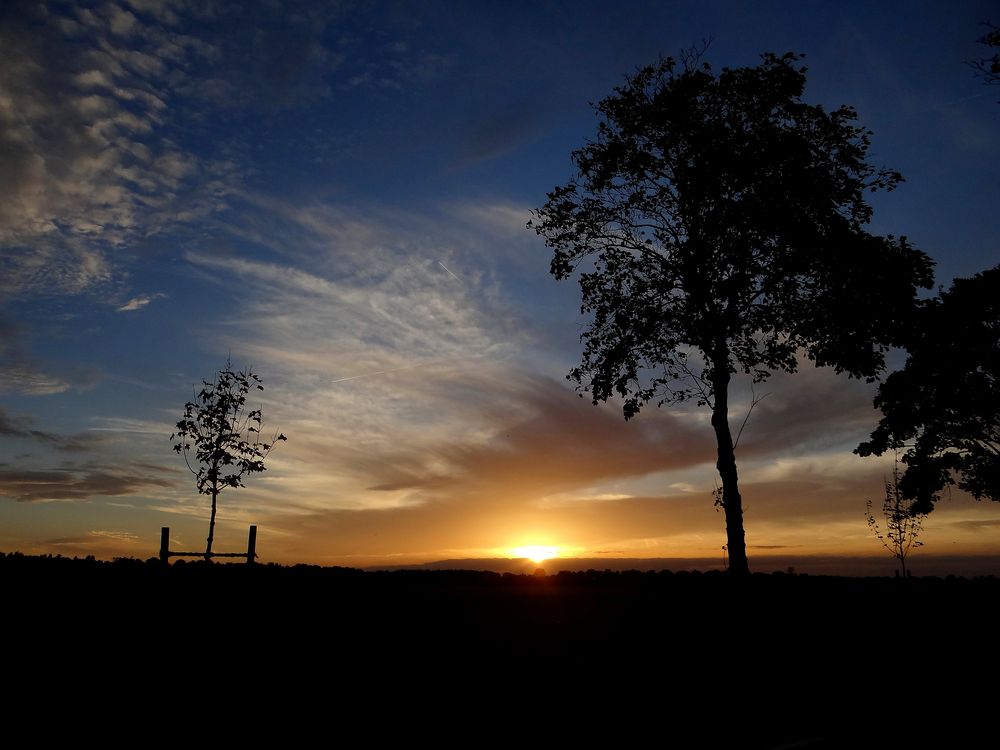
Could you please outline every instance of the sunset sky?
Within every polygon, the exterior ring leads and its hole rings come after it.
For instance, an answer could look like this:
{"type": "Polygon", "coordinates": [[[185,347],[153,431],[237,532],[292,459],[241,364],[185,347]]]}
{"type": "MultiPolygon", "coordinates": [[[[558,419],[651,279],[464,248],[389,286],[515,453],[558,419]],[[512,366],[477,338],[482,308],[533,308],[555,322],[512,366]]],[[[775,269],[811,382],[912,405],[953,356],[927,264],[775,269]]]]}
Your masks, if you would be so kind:
{"type": "MultiPolygon", "coordinates": [[[[221,495],[217,550],[238,549],[255,522],[262,560],[360,566],[508,555],[513,548],[539,544],[579,557],[717,557],[725,540],[724,517],[713,508],[714,442],[707,409],[651,407],[626,424],[616,403],[594,407],[564,379],[580,355],[579,288],[549,275],[550,250],[524,225],[552,188],[573,176],[570,153],[597,131],[592,106],[637,67],[711,38],[707,59],[716,67],[756,64],[762,51],[805,53],[809,103],[854,105],[873,134],[873,161],[900,170],[907,180],[896,192],[874,195],[873,232],[906,235],[936,260],[938,284],[1000,262],[1000,89],[985,87],[965,61],[985,53],[982,21],[1000,22],[996,2],[503,2],[248,2],[165,0],[71,3],[12,0],[0,11],[0,551],[149,558],[156,552],[160,526],[171,526],[175,547],[203,547],[209,506],[168,439],[195,385],[231,360],[262,376],[264,422],[289,436],[270,456],[268,471],[221,495]]],[[[751,568],[766,555],[879,555],[865,521],[865,499],[880,500],[887,462],[851,454],[876,423],[871,387],[806,365],[799,374],[769,380],[737,447],[751,568]]],[[[1000,554],[1000,507],[955,493],[925,521],[925,554],[1000,554]]],[[[730,416],[738,428],[746,412],[748,386],[739,382],[730,416]]]]}

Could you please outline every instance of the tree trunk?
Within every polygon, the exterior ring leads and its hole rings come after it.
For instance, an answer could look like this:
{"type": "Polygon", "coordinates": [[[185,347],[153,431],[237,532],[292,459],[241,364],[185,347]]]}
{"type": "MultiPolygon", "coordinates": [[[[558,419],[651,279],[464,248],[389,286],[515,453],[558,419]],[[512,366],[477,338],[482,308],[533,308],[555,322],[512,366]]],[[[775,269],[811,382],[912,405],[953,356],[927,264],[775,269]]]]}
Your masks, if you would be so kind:
{"type": "Polygon", "coordinates": [[[738,487],[738,477],[733,444],[728,418],[728,387],[731,380],[727,362],[715,365],[715,372],[713,377],[714,405],[711,422],[717,437],[718,453],[717,468],[721,478],[723,491],[722,502],[726,520],[727,534],[727,547],[729,555],[729,570],[732,575],[740,577],[749,576],[743,520],[742,502],[738,487]]]}
{"type": "Polygon", "coordinates": [[[216,515],[218,490],[217,482],[213,480],[212,491],[212,500],[210,522],[205,558],[206,562],[211,562],[213,540],[216,515]]]}

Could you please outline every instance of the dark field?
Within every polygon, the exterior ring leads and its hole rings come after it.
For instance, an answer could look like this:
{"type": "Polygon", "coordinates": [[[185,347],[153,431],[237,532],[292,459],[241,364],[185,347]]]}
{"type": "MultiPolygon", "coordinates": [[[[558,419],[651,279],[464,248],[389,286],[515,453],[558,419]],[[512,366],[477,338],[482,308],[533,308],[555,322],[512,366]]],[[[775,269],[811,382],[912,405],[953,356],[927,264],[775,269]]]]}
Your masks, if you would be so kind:
{"type": "MultiPolygon", "coordinates": [[[[617,747],[652,744],[671,747],[821,747],[900,746],[910,738],[943,737],[950,747],[978,746],[973,737],[994,718],[976,706],[992,705],[998,665],[993,614],[1000,591],[996,578],[855,579],[798,575],[757,575],[742,583],[719,573],[564,573],[545,577],[458,571],[365,572],[339,568],[180,564],[36,558],[0,555],[0,577],[6,602],[7,643],[19,644],[7,657],[22,685],[81,674],[96,683],[117,673],[146,688],[223,683],[218,700],[228,701],[242,691],[304,706],[339,706],[338,721],[357,721],[359,706],[381,706],[390,713],[417,707],[429,720],[406,730],[441,739],[471,721],[483,732],[504,734],[529,725],[539,738],[607,740],[617,747]]],[[[370,731],[395,734],[401,726],[381,721],[370,731]]],[[[465,735],[464,746],[480,746],[465,735]]]]}

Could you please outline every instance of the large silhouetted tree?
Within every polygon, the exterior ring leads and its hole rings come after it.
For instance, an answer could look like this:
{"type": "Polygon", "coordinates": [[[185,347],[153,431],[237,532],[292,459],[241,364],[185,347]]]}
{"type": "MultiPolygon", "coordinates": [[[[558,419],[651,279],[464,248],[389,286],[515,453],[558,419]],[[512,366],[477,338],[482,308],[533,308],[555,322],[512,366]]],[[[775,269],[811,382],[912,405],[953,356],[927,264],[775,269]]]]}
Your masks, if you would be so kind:
{"type": "Polygon", "coordinates": [[[626,420],[651,400],[665,405],[693,398],[711,407],[732,573],[747,574],[748,567],[734,443],[728,419],[730,380],[739,371],[761,381],[772,371],[795,372],[801,355],[856,377],[871,377],[884,368],[884,350],[899,343],[899,328],[910,316],[918,287],[932,284],[932,262],[903,238],[875,236],[864,230],[873,213],[864,196],[867,190],[892,189],[902,178],[897,172],[875,168],[867,162],[870,132],[856,124],[856,111],[846,106],[830,111],[802,102],[806,71],[793,53],[763,56],[760,66],[714,70],[687,55],[681,65],[669,58],[639,70],[596,107],[600,119],[596,137],[571,155],[579,174],[551,194],[529,223],[554,251],[551,272],[560,280],[579,272],[586,327],[582,363],[569,376],[598,403],[618,394],[623,400],[626,420]]]}
{"type": "Polygon", "coordinates": [[[862,455],[880,454],[888,450],[902,449],[905,468],[898,487],[915,512],[930,512],[944,487],[955,484],[978,499],[1000,500],[1000,266],[966,279],[955,279],[950,290],[923,305],[907,343],[908,357],[902,370],[891,374],[880,387],[874,403],[884,414],[872,437],[856,450],[862,455]]]}
{"type": "Polygon", "coordinates": [[[236,372],[227,360],[225,368],[219,371],[213,382],[203,381],[203,388],[195,396],[195,400],[185,404],[183,416],[170,440],[177,440],[172,449],[182,454],[189,469],[195,475],[198,492],[211,496],[211,512],[205,559],[211,561],[218,497],[226,487],[243,487],[244,475],[265,471],[264,461],[277,442],[288,439],[276,431],[270,439],[263,438],[261,430],[263,418],[261,409],[247,409],[247,397],[251,389],[263,390],[262,381],[249,367],[236,372]]]}

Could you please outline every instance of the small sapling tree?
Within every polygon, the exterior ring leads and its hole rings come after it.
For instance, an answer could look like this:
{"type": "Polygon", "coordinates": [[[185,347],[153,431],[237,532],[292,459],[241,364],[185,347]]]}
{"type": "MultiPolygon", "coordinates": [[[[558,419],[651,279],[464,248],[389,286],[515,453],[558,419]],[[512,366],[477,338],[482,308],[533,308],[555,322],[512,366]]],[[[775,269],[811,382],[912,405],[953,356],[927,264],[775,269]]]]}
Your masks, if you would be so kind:
{"type": "Polygon", "coordinates": [[[236,372],[227,359],[226,367],[216,374],[214,381],[203,381],[203,387],[193,400],[185,404],[183,416],[171,437],[174,451],[182,455],[189,469],[195,476],[199,493],[211,496],[211,514],[205,554],[205,561],[211,561],[219,493],[230,487],[242,487],[244,475],[265,471],[264,461],[277,443],[288,438],[276,430],[268,440],[262,437],[262,409],[247,409],[247,396],[251,389],[263,390],[262,380],[248,367],[236,372]]]}
{"type": "Polygon", "coordinates": [[[885,525],[884,533],[873,511],[873,502],[870,498],[866,504],[866,516],[868,525],[881,543],[899,562],[903,578],[907,576],[906,560],[911,550],[924,545],[917,538],[922,530],[923,513],[913,511],[912,504],[904,495],[899,486],[898,458],[894,464],[892,478],[885,481],[885,494],[882,505],[882,513],[885,525]]]}

